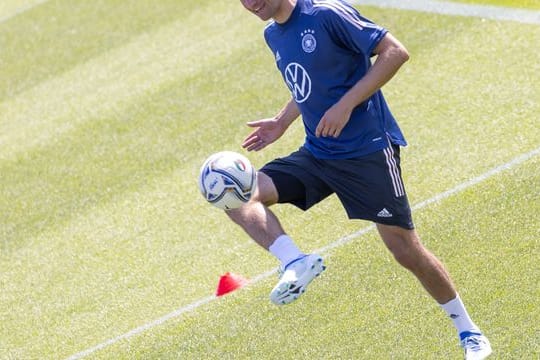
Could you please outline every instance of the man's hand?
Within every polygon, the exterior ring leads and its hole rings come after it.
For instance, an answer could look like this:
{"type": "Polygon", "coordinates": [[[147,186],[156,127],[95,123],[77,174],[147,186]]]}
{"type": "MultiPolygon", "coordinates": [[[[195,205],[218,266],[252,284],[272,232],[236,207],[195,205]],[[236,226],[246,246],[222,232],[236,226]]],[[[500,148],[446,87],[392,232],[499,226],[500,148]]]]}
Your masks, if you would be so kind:
{"type": "Polygon", "coordinates": [[[321,119],[316,129],[315,135],[318,137],[332,137],[337,138],[341,132],[348,122],[350,118],[352,111],[338,102],[327,110],[321,119]]]}
{"type": "Polygon", "coordinates": [[[242,143],[242,147],[249,151],[259,151],[275,141],[282,136],[286,129],[279,122],[276,118],[270,118],[249,122],[246,124],[251,127],[256,129],[248,135],[242,143]]]}

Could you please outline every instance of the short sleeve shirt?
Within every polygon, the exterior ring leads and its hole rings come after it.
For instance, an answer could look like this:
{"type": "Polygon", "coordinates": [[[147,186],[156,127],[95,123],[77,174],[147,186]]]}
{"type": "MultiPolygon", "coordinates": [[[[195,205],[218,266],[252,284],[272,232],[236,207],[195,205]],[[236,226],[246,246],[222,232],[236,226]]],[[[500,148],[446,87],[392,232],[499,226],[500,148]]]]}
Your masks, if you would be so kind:
{"type": "Polygon", "coordinates": [[[387,148],[389,142],[404,146],[406,141],[380,90],[354,109],[350,119],[338,138],[328,137],[315,137],[315,130],[324,113],[364,76],[371,66],[371,59],[375,48],[388,31],[363,17],[354,8],[341,0],[298,0],[290,18],[283,24],[272,22],[267,25],[264,32],[265,39],[274,56],[278,68],[301,112],[306,134],[305,146],[315,157],[328,159],[335,158],[354,158],[387,148]]]}

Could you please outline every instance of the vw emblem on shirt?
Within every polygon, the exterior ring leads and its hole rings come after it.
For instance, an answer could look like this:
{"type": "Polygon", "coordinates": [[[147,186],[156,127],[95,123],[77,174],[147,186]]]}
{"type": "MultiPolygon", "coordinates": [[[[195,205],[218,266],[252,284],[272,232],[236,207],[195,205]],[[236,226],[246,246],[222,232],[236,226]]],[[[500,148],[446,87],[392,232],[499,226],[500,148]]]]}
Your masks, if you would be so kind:
{"type": "Polygon", "coordinates": [[[308,73],[306,71],[299,63],[292,63],[288,64],[284,72],[286,82],[294,98],[297,103],[301,103],[305,101],[309,98],[311,91],[311,80],[308,73]]]}
{"type": "Polygon", "coordinates": [[[315,50],[317,43],[317,42],[314,36],[314,30],[309,29],[305,29],[301,34],[302,40],[302,49],[307,53],[311,53],[315,50]]]}

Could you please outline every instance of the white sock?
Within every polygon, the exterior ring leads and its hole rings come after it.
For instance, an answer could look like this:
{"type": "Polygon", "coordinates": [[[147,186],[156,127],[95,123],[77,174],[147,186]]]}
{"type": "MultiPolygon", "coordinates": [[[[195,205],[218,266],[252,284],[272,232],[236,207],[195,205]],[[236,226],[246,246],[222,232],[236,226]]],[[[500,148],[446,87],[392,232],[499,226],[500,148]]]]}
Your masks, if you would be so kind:
{"type": "Polygon", "coordinates": [[[292,261],[304,255],[298,248],[290,237],[284,234],[278,237],[269,248],[269,250],[274,256],[278,258],[281,263],[282,267],[284,267],[292,261]]]}
{"type": "Polygon", "coordinates": [[[445,304],[439,304],[445,310],[448,315],[452,320],[457,330],[458,335],[464,332],[469,332],[480,333],[479,329],[470,318],[460,297],[457,294],[456,298],[450,301],[445,304]]]}

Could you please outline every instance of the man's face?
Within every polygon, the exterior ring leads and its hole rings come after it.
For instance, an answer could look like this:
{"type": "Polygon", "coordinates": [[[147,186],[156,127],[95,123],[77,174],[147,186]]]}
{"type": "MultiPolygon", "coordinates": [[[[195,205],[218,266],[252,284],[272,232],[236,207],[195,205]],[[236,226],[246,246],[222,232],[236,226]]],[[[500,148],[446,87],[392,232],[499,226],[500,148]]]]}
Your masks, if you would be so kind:
{"type": "Polygon", "coordinates": [[[249,11],[258,16],[261,20],[266,21],[274,17],[276,13],[279,9],[281,5],[282,0],[240,0],[243,6],[249,11]]]}

